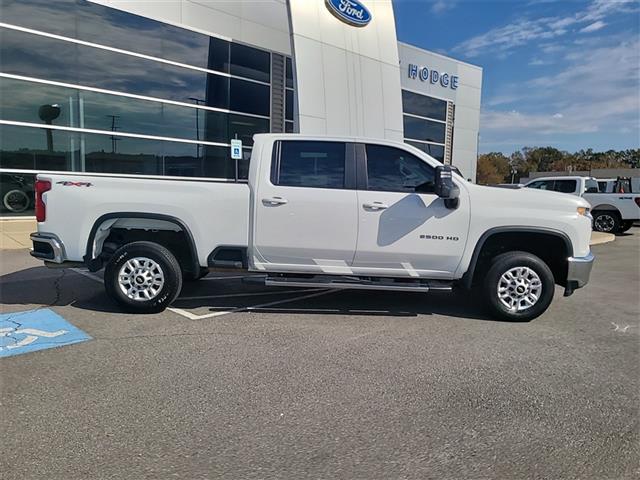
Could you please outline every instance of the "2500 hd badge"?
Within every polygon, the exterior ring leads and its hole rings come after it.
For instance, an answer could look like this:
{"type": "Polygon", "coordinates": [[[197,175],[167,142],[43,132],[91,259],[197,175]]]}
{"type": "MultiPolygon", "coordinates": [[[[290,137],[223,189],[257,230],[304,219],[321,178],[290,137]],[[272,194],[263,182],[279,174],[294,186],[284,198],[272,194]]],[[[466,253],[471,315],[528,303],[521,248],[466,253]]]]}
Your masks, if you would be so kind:
{"type": "Polygon", "coordinates": [[[421,234],[419,239],[437,240],[459,241],[459,237],[455,236],[432,235],[431,235],[421,234]]]}

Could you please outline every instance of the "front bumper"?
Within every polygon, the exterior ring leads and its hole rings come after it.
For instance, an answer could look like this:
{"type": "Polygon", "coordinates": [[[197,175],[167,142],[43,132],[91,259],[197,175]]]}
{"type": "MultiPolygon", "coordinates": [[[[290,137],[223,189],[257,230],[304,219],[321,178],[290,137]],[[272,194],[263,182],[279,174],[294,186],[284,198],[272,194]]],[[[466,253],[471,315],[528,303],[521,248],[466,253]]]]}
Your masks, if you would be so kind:
{"type": "Polygon", "coordinates": [[[568,264],[567,279],[564,296],[568,296],[571,295],[575,289],[584,287],[589,281],[590,275],[595,257],[590,251],[585,257],[568,257],[568,264]]]}
{"type": "Polygon", "coordinates": [[[30,237],[33,243],[33,248],[30,253],[34,257],[45,261],[59,264],[65,262],[66,258],[63,244],[55,235],[51,234],[32,233],[30,237]]]}

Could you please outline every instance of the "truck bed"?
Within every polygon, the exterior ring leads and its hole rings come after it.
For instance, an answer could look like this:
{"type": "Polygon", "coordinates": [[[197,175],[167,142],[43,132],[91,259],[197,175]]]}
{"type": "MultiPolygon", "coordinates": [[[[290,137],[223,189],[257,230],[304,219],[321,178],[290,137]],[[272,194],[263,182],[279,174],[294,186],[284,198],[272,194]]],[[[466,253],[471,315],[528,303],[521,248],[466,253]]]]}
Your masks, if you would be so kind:
{"type": "MultiPolygon", "coordinates": [[[[98,220],[105,215],[122,212],[143,214],[152,220],[154,214],[174,217],[186,225],[198,247],[197,256],[201,266],[207,266],[207,257],[216,246],[223,245],[246,246],[248,241],[249,187],[244,183],[192,179],[146,178],[126,176],[74,174],[41,174],[37,178],[51,181],[51,190],[42,195],[46,206],[46,221],[39,223],[38,229],[41,234],[52,233],[64,243],[66,261],[82,262],[87,250],[86,241],[98,220]]],[[[154,229],[159,229],[157,223],[152,225],[154,229]]]]}

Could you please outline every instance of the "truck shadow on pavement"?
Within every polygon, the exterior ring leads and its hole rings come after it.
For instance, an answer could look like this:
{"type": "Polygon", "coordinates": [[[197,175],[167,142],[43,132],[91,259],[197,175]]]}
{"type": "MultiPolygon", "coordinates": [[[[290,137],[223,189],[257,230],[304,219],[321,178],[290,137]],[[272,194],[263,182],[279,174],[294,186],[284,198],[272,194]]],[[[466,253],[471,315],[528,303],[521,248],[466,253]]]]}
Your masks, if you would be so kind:
{"type": "MultiPolygon", "coordinates": [[[[459,291],[449,294],[351,290],[297,289],[274,287],[244,283],[238,279],[225,281],[202,281],[185,284],[181,295],[172,306],[202,316],[217,312],[253,312],[270,315],[281,315],[286,314],[303,315],[417,317],[423,315],[438,315],[475,320],[496,321],[485,314],[483,307],[469,292],[459,291]],[[327,294],[304,298],[314,293],[323,291],[327,294]]],[[[57,306],[68,306],[89,311],[127,314],[107,296],[99,280],[88,278],[74,271],[48,269],[44,267],[33,267],[0,276],[0,305],[57,306]]]]}
{"type": "Polygon", "coordinates": [[[279,294],[272,288],[264,292],[270,296],[245,298],[239,297],[195,300],[178,298],[173,306],[180,309],[195,312],[200,315],[233,310],[254,312],[264,314],[318,315],[345,316],[417,317],[423,315],[438,315],[477,320],[493,320],[486,315],[481,305],[465,292],[457,292],[450,294],[430,293],[390,292],[353,290],[300,290],[291,294],[291,289],[279,294]],[[301,298],[317,292],[320,296],[309,298],[301,298]]]}

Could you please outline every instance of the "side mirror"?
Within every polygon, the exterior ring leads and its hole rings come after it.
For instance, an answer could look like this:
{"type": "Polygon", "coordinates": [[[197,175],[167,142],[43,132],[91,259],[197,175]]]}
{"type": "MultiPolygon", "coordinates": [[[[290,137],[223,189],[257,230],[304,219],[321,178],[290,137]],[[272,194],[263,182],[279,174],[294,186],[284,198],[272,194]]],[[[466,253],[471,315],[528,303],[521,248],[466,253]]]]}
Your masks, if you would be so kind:
{"type": "Polygon", "coordinates": [[[435,175],[435,193],[445,201],[445,207],[453,209],[458,208],[460,191],[458,186],[453,182],[452,175],[452,170],[450,166],[446,165],[436,167],[435,175]]]}

